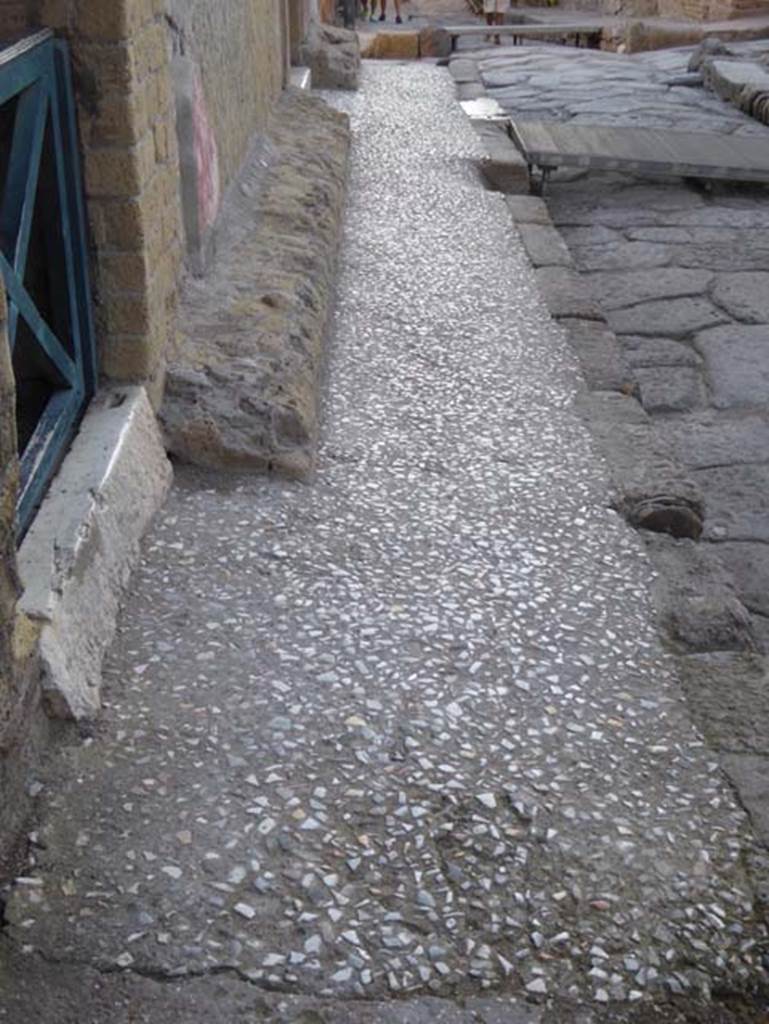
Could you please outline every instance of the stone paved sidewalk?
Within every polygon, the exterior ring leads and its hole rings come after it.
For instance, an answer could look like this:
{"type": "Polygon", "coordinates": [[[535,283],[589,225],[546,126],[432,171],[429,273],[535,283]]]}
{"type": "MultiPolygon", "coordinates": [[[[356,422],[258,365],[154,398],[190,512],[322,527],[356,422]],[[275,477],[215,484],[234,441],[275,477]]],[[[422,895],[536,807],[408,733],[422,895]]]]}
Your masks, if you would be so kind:
{"type": "Polygon", "coordinates": [[[44,783],[28,867],[9,895],[2,939],[0,1021],[93,1024],[260,1021],[521,1024],[540,1022],[734,1020],[717,1002],[724,996],[751,1021],[765,973],[766,929],[746,867],[755,849],[748,822],[685,710],[674,660],[661,649],[648,599],[653,575],[639,539],[608,506],[607,474],[572,403],[580,386],[574,358],[546,311],[502,197],[482,190],[474,164],[482,154],[445,73],[433,66],[366,67],[362,93],[338,100],[354,118],[353,172],[317,479],[311,484],[179,473],[173,496],[149,539],[106,671],[108,706],[93,735],[59,753],[44,783]]]}

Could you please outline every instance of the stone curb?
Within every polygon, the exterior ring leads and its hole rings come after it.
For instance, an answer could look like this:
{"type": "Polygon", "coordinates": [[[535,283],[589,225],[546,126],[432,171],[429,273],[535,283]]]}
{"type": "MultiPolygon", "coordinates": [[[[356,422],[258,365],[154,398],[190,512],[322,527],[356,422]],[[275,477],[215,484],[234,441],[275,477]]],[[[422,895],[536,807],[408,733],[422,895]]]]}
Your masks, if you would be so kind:
{"type": "Polygon", "coordinates": [[[44,703],[50,715],[63,718],[94,718],[100,708],[101,660],[114,634],[120,599],[139,555],[139,542],[166,496],[171,482],[171,467],[164,452],[152,409],[142,387],[115,387],[99,393],[93,400],[69,452],[19,550],[19,570],[25,587],[18,610],[38,625],[44,703]]]}
{"type": "Polygon", "coordinates": [[[525,161],[507,134],[505,125],[497,121],[470,117],[470,121],[481,142],[486,154],[478,166],[489,188],[507,194],[528,193],[528,168],[525,161]]]}
{"type": "Polygon", "coordinates": [[[301,477],[311,473],[314,465],[319,409],[319,380],[323,361],[324,341],[333,292],[346,188],[350,135],[348,119],[311,94],[289,88],[276,107],[265,142],[251,156],[222,213],[217,234],[218,252],[207,278],[186,280],[180,309],[181,341],[169,365],[166,394],[159,416],[170,452],[184,461],[215,469],[271,471],[301,477]]]}

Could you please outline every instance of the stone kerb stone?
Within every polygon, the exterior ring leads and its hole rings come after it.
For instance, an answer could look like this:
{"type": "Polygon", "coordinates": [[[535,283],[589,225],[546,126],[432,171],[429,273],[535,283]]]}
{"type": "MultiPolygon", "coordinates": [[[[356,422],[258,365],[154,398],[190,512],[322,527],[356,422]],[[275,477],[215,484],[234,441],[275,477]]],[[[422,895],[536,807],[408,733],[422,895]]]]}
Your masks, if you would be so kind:
{"type": "MultiPolygon", "coordinates": [[[[558,320],[579,360],[590,393],[579,399],[580,409],[606,455],[615,492],[614,505],[628,522],[640,529],[696,539],[702,534],[705,503],[700,489],[673,457],[634,394],[638,389],[615,333],[607,326],[600,306],[586,282],[564,257],[569,252],[551,221],[544,199],[530,196],[509,196],[506,202],[535,267],[542,295],[554,319],[558,320]]],[[[708,279],[700,276],[686,285],[704,287],[708,279]]]]}

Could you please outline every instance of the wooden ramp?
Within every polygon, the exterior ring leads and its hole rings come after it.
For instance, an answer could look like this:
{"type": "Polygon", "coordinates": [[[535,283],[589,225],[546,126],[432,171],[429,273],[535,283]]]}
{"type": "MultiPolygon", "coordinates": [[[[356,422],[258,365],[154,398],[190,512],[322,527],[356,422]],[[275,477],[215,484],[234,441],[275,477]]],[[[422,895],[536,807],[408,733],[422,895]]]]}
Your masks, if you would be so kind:
{"type": "Polygon", "coordinates": [[[642,174],[728,180],[739,182],[769,182],[769,132],[754,136],[742,136],[648,128],[620,128],[598,125],[510,120],[509,135],[528,162],[532,191],[539,191],[552,170],[559,167],[578,167],[590,170],[620,170],[642,174]],[[533,174],[537,168],[542,175],[538,182],[533,174]]]}

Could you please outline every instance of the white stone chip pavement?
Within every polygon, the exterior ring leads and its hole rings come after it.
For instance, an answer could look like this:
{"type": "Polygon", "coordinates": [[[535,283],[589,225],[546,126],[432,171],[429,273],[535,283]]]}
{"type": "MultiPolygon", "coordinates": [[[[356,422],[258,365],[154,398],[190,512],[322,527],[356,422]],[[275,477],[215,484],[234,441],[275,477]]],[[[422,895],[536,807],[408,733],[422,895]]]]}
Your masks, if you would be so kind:
{"type": "Polygon", "coordinates": [[[556,995],[592,1005],[709,997],[712,986],[741,992],[762,980],[766,935],[744,867],[754,841],[713,756],[689,722],[670,657],[660,647],[649,602],[650,569],[638,537],[608,508],[607,476],[571,403],[579,386],[574,359],[546,312],[500,196],[482,190],[474,165],[481,153],[444,72],[430,65],[366,65],[361,93],[333,99],[351,114],[356,140],[317,480],[308,485],[268,479],[223,479],[180,472],[171,500],[151,536],[107,668],[107,712],[97,736],[61,758],[47,787],[35,866],[43,887],[18,887],[8,904],[8,935],[47,955],[105,966],[119,963],[131,935],[131,970],[171,977],[232,969],[253,984],[282,991],[364,999],[503,993],[541,1001],[556,995]],[[73,841],[87,824],[88,846],[73,841]]]}

